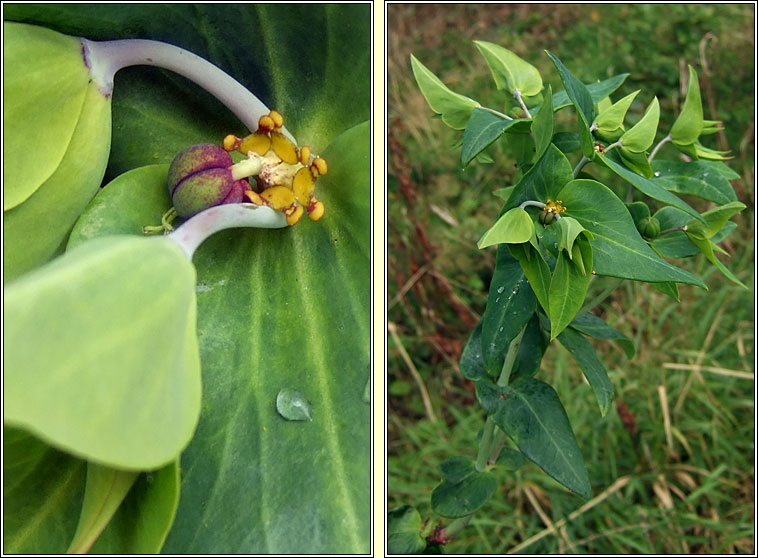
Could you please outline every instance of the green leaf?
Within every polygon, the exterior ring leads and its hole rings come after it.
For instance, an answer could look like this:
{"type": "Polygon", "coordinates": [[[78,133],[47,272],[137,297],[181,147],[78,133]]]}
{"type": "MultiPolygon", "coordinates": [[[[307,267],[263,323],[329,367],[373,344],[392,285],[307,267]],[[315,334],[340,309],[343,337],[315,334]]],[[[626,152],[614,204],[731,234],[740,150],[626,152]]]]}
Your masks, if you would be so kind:
{"type": "MultiPolygon", "coordinates": [[[[551,323],[551,340],[557,337],[571,322],[581,308],[591,279],[591,273],[587,273],[576,264],[570,261],[566,251],[561,250],[551,280],[549,292],[549,316],[551,323]]],[[[581,254],[582,259],[590,269],[593,262],[592,249],[587,239],[580,237],[577,241],[581,254]]]]}
{"type": "Polygon", "coordinates": [[[88,462],[86,485],[80,518],[76,533],[66,553],[82,554],[87,552],[100,534],[106,527],[137,478],[137,472],[131,471],[124,471],[88,462]]]}
{"type": "Polygon", "coordinates": [[[494,418],[495,423],[513,440],[524,455],[539,466],[549,475],[564,486],[586,499],[591,496],[591,489],[583,458],[577,444],[567,416],[558,396],[551,386],[533,378],[518,378],[507,387],[508,398],[502,401],[494,418]]]}
{"type": "Polygon", "coordinates": [[[659,185],[656,181],[650,180],[631,171],[620,163],[618,154],[611,152],[604,154],[598,154],[598,159],[610,169],[630,183],[647,196],[667,204],[678,208],[688,213],[692,216],[698,218],[700,214],[682,200],[659,185]]]}
{"type": "MultiPolygon", "coordinates": [[[[590,93],[593,102],[597,103],[618,89],[630,74],[629,73],[620,74],[599,82],[588,83],[584,85],[590,93]]],[[[564,89],[554,94],[552,103],[554,112],[573,104],[569,96],[564,89]]]]}
{"type": "Polygon", "coordinates": [[[411,54],[411,64],[414,76],[419,87],[427,102],[435,113],[440,114],[444,123],[454,129],[460,130],[465,128],[473,109],[479,105],[476,101],[452,91],[438,78],[411,54]]]}
{"type": "Polygon", "coordinates": [[[104,531],[99,537],[90,550],[91,554],[157,554],[163,545],[174,519],[179,500],[180,470],[177,460],[158,470],[140,474],[125,499],[104,531]]]}
{"type": "Polygon", "coordinates": [[[534,249],[529,244],[517,244],[508,246],[512,256],[518,260],[527,279],[540,304],[545,311],[548,312],[548,295],[550,283],[550,269],[539,251],[534,249]]]}
{"type": "Polygon", "coordinates": [[[653,171],[649,161],[647,152],[632,152],[623,147],[619,147],[617,152],[620,159],[626,167],[635,173],[642,176],[647,179],[651,178],[653,175],[653,171]]]}
{"type": "Polygon", "coordinates": [[[633,222],[637,223],[641,220],[651,217],[650,209],[646,203],[639,201],[635,202],[627,203],[626,206],[632,218],[633,222]]]}
{"type": "Polygon", "coordinates": [[[713,208],[703,213],[702,216],[706,223],[705,225],[699,220],[691,219],[687,224],[687,229],[688,235],[696,234],[705,238],[709,239],[715,235],[729,220],[733,216],[746,208],[745,204],[738,201],[734,201],[724,205],[713,208]]]}
{"type": "Polygon", "coordinates": [[[523,119],[510,119],[506,120],[480,108],[475,108],[471,113],[465,128],[461,153],[461,162],[464,167],[466,166],[485,149],[500,137],[508,129],[517,124],[529,120],[523,119]]]}
{"type": "Polygon", "coordinates": [[[688,232],[687,235],[689,239],[705,256],[708,260],[716,266],[719,271],[731,281],[747,290],[748,287],[743,283],[727,268],[715,257],[714,250],[715,245],[710,239],[704,238],[696,234],[692,234],[688,232]]]}
{"type": "Polygon", "coordinates": [[[654,97],[653,101],[649,104],[641,119],[631,128],[624,133],[620,139],[622,147],[634,153],[641,153],[647,150],[652,144],[655,138],[660,114],[660,109],[657,97],[654,97]]]}
{"type": "Polygon", "coordinates": [[[482,506],[493,494],[497,487],[497,480],[490,472],[477,472],[469,459],[467,465],[456,460],[453,478],[447,478],[432,491],[431,502],[433,510],[441,516],[450,518],[463,517],[472,513],[482,506]]]}
{"type": "Polygon", "coordinates": [[[524,455],[519,451],[515,449],[507,447],[503,447],[498,456],[496,462],[496,466],[500,466],[509,471],[517,471],[526,461],[524,455]]]}
{"type": "Polygon", "coordinates": [[[41,185],[51,177],[61,163],[73,137],[85,102],[90,75],[82,57],[82,48],[79,40],[41,27],[3,21],[3,125],[4,129],[3,156],[3,187],[4,211],[20,205],[39,189],[41,185]]]}
{"type": "Polygon", "coordinates": [[[540,159],[549,146],[552,140],[554,124],[554,117],[552,109],[552,87],[548,85],[545,96],[545,101],[542,107],[535,115],[532,125],[532,132],[534,137],[535,147],[535,159],[540,159]]]}
{"type": "Polygon", "coordinates": [[[426,545],[425,539],[421,535],[422,525],[422,521],[418,511],[411,506],[405,505],[389,511],[387,517],[387,552],[390,554],[419,554],[425,549],[426,545]]]}
{"type": "MultiPolygon", "coordinates": [[[[326,203],[326,215],[317,223],[306,221],[283,231],[225,231],[211,238],[196,253],[199,337],[203,372],[203,414],[192,442],[182,457],[182,499],[164,553],[368,553],[370,549],[370,406],[362,399],[369,373],[370,211],[370,125],[337,141],[337,136],[371,117],[371,10],[368,4],[225,4],[64,5],[18,4],[5,6],[5,18],[44,21],[59,30],[97,40],[135,36],[158,39],[181,46],[222,67],[268,105],[283,113],[288,130],[329,162],[329,174],[318,180],[317,194],[326,203]],[[292,423],[275,413],[275,396],[287,382],[307,393],[314,406],[314,422],[292,423]]],[[[243,135],[248,131],[226,108],[198,87],[172,73],[142,66],[119,74],[113,99],[114,137],[106,177],[111,178],[143,165],[169,163],[178,151],[196,142],[219,141],[229,132],[243,135]]],[[[97,234],[108,234],[111,223],[119,222],[124,206],[113,206],[97,234]]],[[[132,228],[157,222],[153,216],[127,225],[132,228]]],[[[147,213],[159,217],[163,207],[155,204],[147,213]]],[[[140,204],[139,190],[130,203],[140,204]]],[[[92,221],[87,228],[92,232],[99,226],[92,221]]]]}
{"type": "Polygon", "coordinates": [[[456,483],[464,479],[472,474],[476,473],[473,463],[470,459],[462,456],[454,456],[440,463],[437,468],[442,475],[444,479],[456,483]]]}
{"type": "Polygon", "coordinates": [[[700,135],[703,127],[703,113],[699,86],[697,74],[691,65],[688,65],[689,73],[689,78],[686,97],[680,113],[673,125],[669,134],[673,142],[676,144],[688,145],[694,143],[700,135]]]}
{"type": "Polygon", "coordinates": [[[536,161],[534,165],[521,179],[516,185],[512,193],[504,207],[503,212],[515,207],[528,200],[540,201],[544,202],[548,199],[555,200],[557,195],[566,183],[572,179],[573,175],[572,167],[563,153],[555,145],[550,145],[540,159],[536,161]]]}
{"type": "Polygon", "coordinates": [[[659,283],[651,283],[651,286],[678,302],[680,302],[678,287],[676,283],[670,282],[663,282],[659,283]]]}
{"type": "MultiPolygon", "coordinates": [[[[684,231],[673,231],[655,238],[652,244],[653,248],[664,257],[677,258],[690,257],[701,252],[690,240],[684,231]]],[[[689,215],[673,207],[668,206],[662,208],[655,213],[655,217],[659,220],[662,230],[672,229],[686,225],[691,221],[689,215]]],[[[710,239],[714,244],[718,244],[733,232],[737,228],[737,224],[728,220],[721,229],[710,239]]]]}
{"type": "Polygon", "coordinates": [[[558,340],[572,355],[582,370],[594,392],[603,417],[610,410],[614,397],[614,389],[608,377],[604,366],[597,356],[591,343],[579,333],[571,328],[567,328],[558,336],[558,340]]]}
{"type": "MultiPolygon", "coordinates": [[[[110,98],[105,99],[92,82],[86,89],[85,103],[79,114],[68,148],[52,173],[23,203],[4,212],[3,232],[4,236],[4,281],[9,281],[43,264],[62,252],[70,232],[76,220],[99,189],[105,171],[110,145],[111,129],[110,98]]],[[[42,146],[38,146],[27,151],[38,154],[42,146]]]]}
{"type": "Polygon", "coordinates": [[[482,41],[473,41],[486,60],[498,89],[507,91],[511,93],[515,90],[520,91],[523,96],[535,96],[542,90],[543,84],[542,79],[537,68],[527,62],[511,51],[493,43],[482,41]]]}
{"type": "Polygon", "coordinates": [[[466,379],[474,381],[490,377],[484,364],[481,341],[482,321],[480,320],[470,336],[462,351],[459,366],[461,373],[466,379]]]}
{"type": "Polygon", "coordinates": [[[543,357],[548,345],[548,339],[541,329],[539,319],[536,312],[527,323],[521,342],[519,346],[514,366],[513,375],[518,376],[533,376],[539,369],[543,357]]]}
{"type": "Polygon", "coordinates": [[[603,139],[610,142],[614,142],[622,136],[624,131],[624,119],[629,107],[640,90],[638,90],[621,99],[599,114],[594,122],[597,124],[596,134],[603,139]]]}
{"type": "MultiPolygon", "coordinates": [[[[362,399],[370,367],[369,321],[370,203],[370,127],[368,122],[339,135],[322,155],[329,161],[329,174],[318,179],[317,192],[326,206],[325,218],[315,224],[307,220],[283,230],[229,230],[216,234],[201,245],[193,258],[197,269],[198,333],[203,374],[203,415],[191,443],[182,456],[182,494],[174,525],[165,543],[164,552],[226,552],[263,550],[274,553],[322,550],[368,551],[370,512],[369,472],[370,446],[369,405],[362,399]],[[276,411],[275,400],[282,387],[301,390],[313,405],[313,421],[295,422],[284,420],[276,411]],[[222,461],[217,450],[219,428],[225,432],[228,456],[222,461]],[[210,502],[205,487],[214,482],[219,488],[210,502]]],[[[108,185],[96,199],[106,196],[97,212],[86,213],[77,228],[91,236],[110,234],[110,228],[136,230],[144,224],[144,216],[162,214],[162,195],[149,191],[166,189],[161,180],[132,180],[108,185]],[[120,208],[123,203],[145,207],[122,215],[120,208]]]]}
{"type": "Polygon", "coordinates": [[[23,430],[4,426],[3,447],[3,552],[11,554],[60,554],[68,547],[76,529],[84,491],[86,472],[86,462],[53,448],[23,430]]]}
{"type": "Polygon", "coordinates": [[[499,374],[505,353],[510,343],[518,334],[534,312],[537,300],[518,261],[512,257],[506,247],[502,246],[498,248],[495,270],[490,286],[486,309],[482,317],[482,334],[481,341],[484,364],[490,375],[499,374]]]}
{"type": "Polygon", "coordinates": [[[572,153],[580,150],[581,146],[579,134],[575,132],[559,132],[553,135],[552,142],[562,153],[572,153]]]}
{"type": "Polygon", "coordinates": [[[556,66],[569,98],[570,98],[576,109],[579,123],[579,130],[580,138],[583,154],[591,160],[594,156],[594,150],[592,138],[589,128],[594,119],[595,113],[594,101],[587,87],[572,74],[555,55],[548,51],[546,52],[556,66]]]}
{"type": "Polygon", "coordinates": [[[733,171],[727,174],[722,173],[723,168],[729,169],[721,162],[717,161],[699,160],[687,162],[655,159],[652,163],[655,177],[653,181],[658,183],[667,190],[678,193],[694,195],[721,205],[738,200],[729,180],[735,178],[733,171]]]}
{"type": "Polygon", "coordinates": [[[160,466],[174,459],[187,444],[198,421],[200,402],[200,365],[195,332],[195,271],[178,245],[164,238],[111,237],[87,243],[5,287],[5,339],[9,343],[5,358],[5,423],[26,428],[50,443],[68,452],[120,468],[142,469],[160,466]]]}
{"type": "Polygon", "coordinates": [[[650,282],[672,281],[705,287],[704,283],[694,275],[670,264],[656,255],[639,234],[624,203],[607,187],[593,180],[579,179],[568,183],[558,195],[567,209],[566,214],[574,218],[593,233],[592,247],[593,251],[593,266],[597,274],[650,282]]]}
{"type": "Polygon", "coordinates": [[[584,234],[590,240],[593,238],[592,233],[584,228],[580,223],[571,217],[565,216],[554,223],[558,241],[558,250],[565,250],[572,259],[572,251],[574,243],[579,234],[584,234]]]}
{"type": "MultiPolygon", "coordinates": [[[[600,318],[588,312],[578,316],[571,322],[570,327],[585,334],[597,339],[612,340],[618,341],[629,359],[633,358],[635,353],[635,349],[633,341],[608,324],[600,318]]],[[[657,282],[652,285],[658,285],[657,282]]]]}
{"type": "Polygon", "coordinates": [[[498,244],[515,244],[527,242],[531,239],[534,233],[534,225],[532,219],[526,211],[519,207],[511,209],[501,216],[489,230],[485,232],[477,243],[477,247],[480,249],[498,244]]]}

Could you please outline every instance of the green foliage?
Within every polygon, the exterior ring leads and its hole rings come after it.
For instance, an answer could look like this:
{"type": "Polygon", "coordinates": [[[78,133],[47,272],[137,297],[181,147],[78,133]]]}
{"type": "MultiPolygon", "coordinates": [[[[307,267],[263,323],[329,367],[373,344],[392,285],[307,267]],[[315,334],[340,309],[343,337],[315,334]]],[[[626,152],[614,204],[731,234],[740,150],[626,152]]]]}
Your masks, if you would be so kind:
{"type": "MultiPolygon", "coordinates": [[[[546,102],[532,113],[530,136],[513,133],[519,129],[510,118],[480,104],[472,116],[462,142],[462,161],[466,164],[486,147],[492,153],[498,142],[508,146],[523,173],[514,186],[496,191],[505,201],[498,218],[476,244],[479,248],[506,243],[510,256],[499,246],[485,311],[463,351],[460,363],[462,375],[475,382],[476,398],[488,417],[479,445],[476,471],[484,471],[496,461],[495,445],[507,437],[518,445],[520,452],[570,491],[589,499],[591,492],[589,476],[561,400],[550,385],[531,376],[540,368],[546,340],[558,339],[576,360],[594,394],[602,416],[610,416],[616,391],[607,370],[584,334],[619,341],[629,357],[634,356],[634,343],[598,318],[585,313],[592,278],[606,276],[648,283],[679,300],[678,283],[707,287],[702,278],[665,260],[657,248],[657,238],[678,232],[664,229],[664,222],[651,214],[649,202],[624,203],[614,189],[603,183],[609,170],[629,184],[629,202],[634,188],[653,202],[667,204],[678,220],[686,214],[686,230],[692,248],[702,251],[720,270],[726,269],[713,253],[709,235],[726,234],[728,220],[745,207],[729,202],[719,209],[701,213],[674,193],[699,195],[698,188],[707,198],[736,198],[728,179],[718,168],[682,163],[654,171],[650,162],[661,146],[649,157],[658,129],[662,109],[656,96],[635,124],[627,129],[625,119],[639,90],[614,103],[594,93],[553,54],[547,51],[566,90],[554,94],[548,84],[546,102]],[[572,130],[556,134],[554,111],[568,104],[575,106],[576,122],[572,130]],[[522,344],[530,327],[529,345],[536,359],[522,366],[522,344]],[[573,171],[566,155],[580,147],[583,156],[573,171]],[[597,160],[598,177],[581,169],[586,163],[597,160]],[[530,297],[501,299],[507,287],[514,296],[526,289],[530,297]],[[610,150],[594,138],[618,142],[610,150]],[[493,130],[484,136],[487,125],[493,130]]],[[[486,43],[487,61],[499,90],[506,89],[522,68],[520,59],[492,55],[499,50],[486,43]]],[[[453,486],[459,478],[446,479],[443,493],[459,496],[453,486]]],[[[468,517],[474,510],[461,505],[455,517],[468,517]]],[[[679,137],[691,125],[677,127],[679,137]]],[[[434,499],[431,508],[444,517],[434,499]]],[[[472,461],[460,458],[472,472],[472,461]]],[[[688,105],[695,105],[693,92],[688,105]]],[[[482,41],[475,42],[482,52],[482,41]]]]}
{"type": "MultiPolygon", "coordinates": [[[[5,17],[45,26],[71,36],[81,63],[79,35],[95,40],[136,36],[158,38],[209,59],[285,115],[287,128],[329,162],[329,173],[318,181],[327,211],[322,221],[276,231],[235,230],[217,234],[198,249],[192,263],[170,238],[142,238],[142,226],[157,223],[170,204],[166,187],[167,162],[190,144],[220,141],[228,133],[248,133],[226,108],[197,86],[160,70],[136,67],[118,75],[115,94],[105,102],[96,98],[74,113],[75,129],[55,139],[64,157],[47,152],[46,137],[12,136],[43,167],[50,157],[53,173],[24,202],[5,212],[6,251],[14,254],[4,291],[6,336],[15,344],[5,361],[4,538],[7,552],[60,553],[70,548],[100,553],[366,553],[370,547],[370,407],[365,396],[370,370],[370,27],[368,6],[132,6],[16,5],[4,11],[5,17]],[[284,389],[298,390],[313,406],[312,421],[288,421],[277,413],[276,396],[284,389]],[[98,123],[97,133],[78,134],[86,116],[98,123]],[[31,207],[39,195],[39,204],[14,221],[14,212],[31,207]],[[100,189],[103,170],[111,181],[100,189]]],[[[53,92],[54,108],[40,102],[38,118],[54,124],[65,106],[53,92]]],[[[12,106],[24,98],[16,86],[12,106]]],[[[51,71],[51,86],[58,84],[58,70],[51,71]]],[[[6,140],[5,160],[14,153],[6,140]]]]}

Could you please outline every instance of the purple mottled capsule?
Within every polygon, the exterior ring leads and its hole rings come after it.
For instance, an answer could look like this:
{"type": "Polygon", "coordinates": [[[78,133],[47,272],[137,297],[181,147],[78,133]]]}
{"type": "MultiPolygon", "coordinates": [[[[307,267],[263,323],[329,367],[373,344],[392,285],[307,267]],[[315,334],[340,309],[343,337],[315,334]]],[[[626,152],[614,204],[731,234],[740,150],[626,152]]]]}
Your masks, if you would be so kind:
{"type": "Polygon", "coordinates": [[[178,215],[185,218],[190,217],[210,207],[230,203],[239,203],[243,201],[243,192],[251,189],[247,179],[233,180],[230,168],[233,162],[229,154],[220,146],[212,144],[198,144],[181,151],[174,159],[169,169],[167,183],[174,207],[178,215]]]}

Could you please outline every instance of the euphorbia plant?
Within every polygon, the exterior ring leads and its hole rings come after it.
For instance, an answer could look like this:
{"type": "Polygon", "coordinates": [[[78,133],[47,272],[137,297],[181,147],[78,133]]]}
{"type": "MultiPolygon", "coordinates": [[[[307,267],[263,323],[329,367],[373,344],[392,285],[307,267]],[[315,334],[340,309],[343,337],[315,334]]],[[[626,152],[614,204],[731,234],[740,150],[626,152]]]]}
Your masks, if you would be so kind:
{"type": "Polygon", "coordinates": [[[6,198],[5,227],[15,213],[26,212],[5,234],[4,337],[4,551],[22,553],[100,552],[107,553],[368,553],[370,541],[369,298],[369,214],[370,16],[368,6],[257,5],[206,6],[185,5],[97,6],[4,5],[6,18],[35,36],[54,37],[68,66],[44,46],[12,45],[18,55],[3,71],[18,70],[16,89],[5,91],[6,119],[15,110],[45,133],[41,136],[17,134],[24,126],[6,127],[5,158],[29,187],[14,200],[6,198]],[[36,81],[76,82],[66,91],[81,107],[27,103],[36,81]],[[144,237],[143,227],[157,224],[173,206],[177,213],[172,234],[144,237]],[[238,151],[249,134],[262,134],[282,149],[238,151]],[[128,62],[168,67],[171,73],[140,67],[114,71],[128,62]],[[90,80],[94,66],[115,79],[107,95],[108,80],[90,80]],[[312,217],[288,227],[298,208],[312,217]],[[201,169],[200,159],[210,153],[210,166],[201,169]],[[314,197],[314,174],[318,173],[318,201],[314,197]],[[169,166],[181,155],[170,180],[169,166]],[[285,173],[268,172],[281,163],[285,173]],[[63,120],[69,135],[58,133],[63,120]]]}
{"type": "Polygon", "coordinates": [[[737,226],[728,219],[743,209],[728,180],[739,177],[722,162],[727,156],[700,145],[698,137],[716,130],[720,123],[704,121],[696,72],[690,67],[686,100],[672,128],[655,147],[661,109],[656,98],[649,99],[644,115],[631,125],[625,115],[634,100],[646,97],[639,90],[614,102],[610,99],[628,73],[586,85],[574,76],[556,55],[547,51],[560,76],[563,89],[554,93],[551,85],[544,86],[539,70],[512,52],[494,43],[475,41],[504,97],[505,109],[487,107],[447,87],[412,55],[411,66],[416,80],[431,109],[451,128],[462,131],[461,164],[465,168],[495,142],[504,142],[518,155],[517,166],[523,173],[515,185],[495,192],[506,202],[491,228],[483,233],[477,245],[481,249],[497,246],[496,262],[484,314],[465,345],[460,361],[461,374],[475,382],[476,397],[486,416],[475,461],[458,455],[438,464],[442,482],[432,491],[431,506],[436,514],[451,521],[422,520],[415,508],[404,506],[390,511],[388,525],[389,553],[416,553],[442,546],[467,525],[474,514],[497,490],[497,479],[489,470],[497,466],[514,471],[528,458],[566,488],[585,499],[591,496],[591,483],[567,414],[548,377],[537,378],[546,348],[555,338],[572,354],[594,392],[601,417],[611,409],[615,389],[587,337],[618,340],[630,358],[635,351],[632,342],[584,306],[592,278],[602,276],[645,282],[678,300],[678,283],[707,288],[699,277],[666,261],[702,253],[732,281],[744,286],[715,256],[719,242],[737,226]],[[623,200],[592,173],[592,165],[608,168],[639,192],[637,201],[623,200]],[[576,112],[576,125],[571,131],[556,131],[554,113],[569,106],[576,112]],[[656,158],[662,145],[670,142],[686,156],[668,161],[656,158]],[[701,214],[677,194],[696,196],[715,205],[701,214]]]}

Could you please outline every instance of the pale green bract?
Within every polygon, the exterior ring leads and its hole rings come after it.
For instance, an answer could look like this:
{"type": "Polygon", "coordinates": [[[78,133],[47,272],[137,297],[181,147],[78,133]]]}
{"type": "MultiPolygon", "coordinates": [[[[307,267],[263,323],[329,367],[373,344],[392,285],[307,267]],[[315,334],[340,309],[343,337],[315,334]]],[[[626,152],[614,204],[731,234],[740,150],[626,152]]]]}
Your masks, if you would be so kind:
{"type": "Polygon", "coordinates": [[[441,115],[443,121],[452,128],[460,130],[465,128],[472,110],[480,105],[476,101],[452,91],[427,68],[411,54],[411,63],[414,76],[421,91],[432,110],[441,115]]]}
{"type": "Polygon", "coordinates": [[[658,124],[660,113],[659,103],[657,97],[654,97],[653,101],[649,104],[643,117],[631,128],[622,135],[620,139],[622,147],[627,150],[634,153],[640,153],[646,151],[652,144],[654,140],[658,124]]]}
{"type": "Polygon", "coordinates": [[[541,92],[543,85],[542,79],[537,68],[527,62],[511,51],[491,42],[483,41],[473,41],[486,60],[498,89],[510,92],[517,90],[524,96],[531,97],[536,96],[541,92]]]}
{"type": "Polygon", "coordinates": [[[480,249],[497,244],[504,243],[519,243],[528,242],[534,234],[534,225],[532,220],[528,213],[520,207],[516,207],[506,212],[481,238],[476,245],[480,249]]]}

